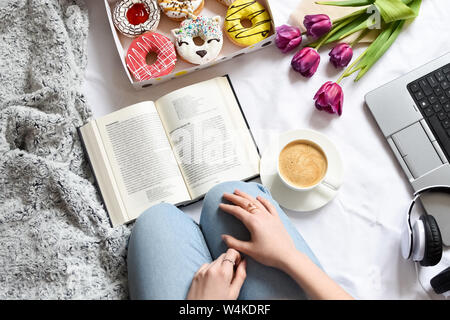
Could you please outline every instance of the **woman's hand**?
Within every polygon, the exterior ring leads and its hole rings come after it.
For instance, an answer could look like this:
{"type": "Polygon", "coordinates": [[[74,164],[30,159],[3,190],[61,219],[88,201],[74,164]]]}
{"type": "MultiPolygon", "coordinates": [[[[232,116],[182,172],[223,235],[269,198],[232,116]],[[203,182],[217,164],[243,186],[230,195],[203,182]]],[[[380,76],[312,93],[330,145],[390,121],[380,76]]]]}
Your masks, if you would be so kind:
{"type": "Polygon", "coordinates": [[[247,228],[251,235],[251,240],[247,242],[238,240],[229,235],[222,235],[223,239],[229,248],[233,248],[251,257],[255,260],[265,265],[282,269],[286,258],[296,253],[297,251],[294,243],[284,226],[274,206],[266,199],[258,196],[256,199],[249,195],[239,190],[235,190],[234,194],[225,193],[222,197],[235,205],[221,203],[219,207],[224,211],[234,216],[242,222],[247,228]]]}
{"type": "Polygon", "coordinates": [[[351,299],[353,298],[336,283],[306,255],[297,250],[293,241],[284,226],[275,208],[268,200],[261,197],[255,198],[239,190],[235,190],[234,194],[224,194],[223,198],[229,201],[234,205],[220,203],[220,208],[224,211],[231,214],[244,223],[250,232],[251,236],[251,241],[240,241],[229,235],[222,235],[225,242],[228,246],[248,255],[260,263],[277,268],[281,269],[293,278],[306,292],[311,299],[351,299]]]}
{"type": "Polygon", "coordinates": [[[192,282],[190,289],[187,296],[188,300],[236,300],[246,277],[246,261],[242,259],[238,251],[229,248],[226,253],[224,253],[217,259],[211,263],[202,265],[195,275],[192,282]]]}

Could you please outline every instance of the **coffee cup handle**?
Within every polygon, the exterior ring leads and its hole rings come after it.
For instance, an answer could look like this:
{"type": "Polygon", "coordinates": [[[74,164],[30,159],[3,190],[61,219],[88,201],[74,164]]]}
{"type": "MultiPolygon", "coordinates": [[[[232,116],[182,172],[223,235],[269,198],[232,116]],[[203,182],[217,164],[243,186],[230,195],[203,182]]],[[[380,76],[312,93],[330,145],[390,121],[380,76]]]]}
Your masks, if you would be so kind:
{"type": "Polygon", "coordinates": [[[339,187],[337,187],[337,184],[332,181],[331,182],[329,178],[326,178],[322,180],[321,184],[325,186],[334,191],[338,191],[339,187]]]}

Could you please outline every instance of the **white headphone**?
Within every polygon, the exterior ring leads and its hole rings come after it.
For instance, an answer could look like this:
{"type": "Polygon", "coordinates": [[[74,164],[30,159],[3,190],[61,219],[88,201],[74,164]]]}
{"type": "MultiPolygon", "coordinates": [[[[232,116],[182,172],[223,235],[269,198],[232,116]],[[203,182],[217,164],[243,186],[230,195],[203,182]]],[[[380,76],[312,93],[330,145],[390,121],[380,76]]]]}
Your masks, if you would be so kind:
{"type": "Polygon", "coordinates": [[[443,192],[450,193],[450,186],[442,185],[438,185],[436,186],[426,187],[414,193],[414,198],[410,205],[406,215],[406,221],[401,238],[401,246],[402,256],[406,259],[411,259],[423,266],[433,266],[439,263],[442,257],[443,247],[441,234],[437,223],[434,217],[426,213],[422,214],[419,219],[416,220],[412,226],[411,221],[411,212],[416,202],[422,194],[429,192],[443,192]]]}

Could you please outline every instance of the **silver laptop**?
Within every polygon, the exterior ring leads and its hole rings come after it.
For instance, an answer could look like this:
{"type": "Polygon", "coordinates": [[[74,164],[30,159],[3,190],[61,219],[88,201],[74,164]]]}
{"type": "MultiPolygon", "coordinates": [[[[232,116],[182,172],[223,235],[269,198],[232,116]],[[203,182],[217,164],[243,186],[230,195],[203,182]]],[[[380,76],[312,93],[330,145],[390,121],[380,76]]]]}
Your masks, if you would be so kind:
{"type": "MultiPolygon", "coordinates": [[[[450,52],[424,65],[403,76],[368,93],[365,97],[366,103],[409,181],[415,191],[431,186],[440,185],[450,185],[450,52]]],[[[444,244],[450,246],[450,199],[448,195],[431,193],[424,195],[422,203],[426,211],[435,217],[440,227],[444,244]]]]}

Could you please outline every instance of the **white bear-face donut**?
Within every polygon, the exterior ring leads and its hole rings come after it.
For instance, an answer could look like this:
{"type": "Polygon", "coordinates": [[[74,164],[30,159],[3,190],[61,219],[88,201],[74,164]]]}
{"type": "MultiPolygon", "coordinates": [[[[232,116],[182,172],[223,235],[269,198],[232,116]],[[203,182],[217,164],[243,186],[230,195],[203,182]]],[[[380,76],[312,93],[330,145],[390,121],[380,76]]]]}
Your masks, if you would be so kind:
{"type": "Polygon", "coordinates": [[[220,53],[223,43],[223,36],[221,28],[221,19],[218,15],[212,18],[200,16],[195,19],[187,19],[182,22],[179,28],[171,30],[175,38],[175,47],[180,57],[188,62],[195,64],[205,64],[215,59],[220,53]],[[201,46],[194,43],[194,37],[200,37],[204,42],[201,46]]]}
{"type": "Polygon", "coordinates": [[[160,11],[156,0],[122,0],[116,4],[113,13],[113,22],[116,28],[124,35],[130,37],[135,37],[145,32],[157,30],[160,19],[160,11]]]}
{"type": "Polygon", "coordinates": [[[169,18],[176,21],[182,21],[187,18],[192,18],[196,16],[200,13],[204,6],[204,0],[158,0],[159,5],[161,9],[167,16],[169,18]]]}

